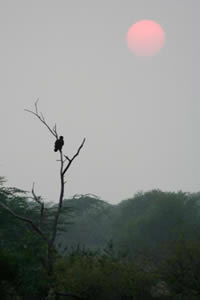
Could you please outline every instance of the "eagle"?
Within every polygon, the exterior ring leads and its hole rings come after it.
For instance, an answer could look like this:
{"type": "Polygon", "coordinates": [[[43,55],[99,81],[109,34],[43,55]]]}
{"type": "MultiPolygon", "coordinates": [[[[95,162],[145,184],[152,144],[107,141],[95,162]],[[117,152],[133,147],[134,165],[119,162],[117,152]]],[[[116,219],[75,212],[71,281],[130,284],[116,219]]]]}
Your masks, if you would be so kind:
{"type": "Polygon", "coordinates": [[[58,150],[61,151],[64,144],[64,141],[63,136],[60,136],[59,139],[58,139],[55,141],[54,150],[56,153],[58,150]]]}

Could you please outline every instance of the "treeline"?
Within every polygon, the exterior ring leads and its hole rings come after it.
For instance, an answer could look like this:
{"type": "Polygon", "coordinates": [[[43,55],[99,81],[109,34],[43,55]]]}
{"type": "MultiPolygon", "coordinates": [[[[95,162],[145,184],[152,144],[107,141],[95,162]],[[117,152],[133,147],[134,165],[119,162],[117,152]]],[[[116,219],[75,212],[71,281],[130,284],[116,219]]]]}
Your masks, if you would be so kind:
{"type": "MultiPolygon", "coordinates": [[[[57,248],[55,249],[56,261],[52,278],[49,280],[45,268],[45,260],[46,246],[37,234],[33,232],[29,225],[15,218],[7,211],[0,206],[0,299],[11,300],[70,299],[125,300],[138,299],[199,299],[200,293],[200,193],[174,193],[156,190],[148,192],[136,194],[133,198],[125,200],[116,205],[111,205],[93,195],[81,195],[64,201],[64,208],[60,219],[59,234],[57,238],[57,248]]],[[[39,222],[39,207],[22,191],[0,187],[0,201],[4,203],[19,215],[32,218],[35,222],[39,222]]],[[[49,204],[47,216],[45,220],[46,232],[51,230],[51,218],[54,214],[55,206],[49,204]]]]}
{"type": "Polygon", "coordinates": [[[200,240],[200,193],[164,192],[158,190],[154,190],[149,192],[136,194],[133,198],[122,201],[116,205],[111,205],[92,196],[88,195],[77,196],[73,199],[65,200],[64,204],[65,208],[70,207],[72,211],[72,215],[70,219],[73,222],[59,238],[63,246],[68,248],[76,246],[78,244],[94,250],[104,248],[107,243],[112,240],[116,248],[130,256],[140,252],[151,251],[154,255],[157,251],[156,259],[160,256],[165,254],[165,250],[177,241],[182,240],[200,240]]]}

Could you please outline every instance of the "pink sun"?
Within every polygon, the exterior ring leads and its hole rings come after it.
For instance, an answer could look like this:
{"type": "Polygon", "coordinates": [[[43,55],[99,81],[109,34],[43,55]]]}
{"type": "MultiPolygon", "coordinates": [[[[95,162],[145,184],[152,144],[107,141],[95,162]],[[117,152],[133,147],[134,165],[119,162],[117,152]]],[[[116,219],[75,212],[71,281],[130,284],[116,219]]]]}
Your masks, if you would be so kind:
{"type": "Polygon", "coordinates": [[[150,56],[154,55],[159,52],[159,51],[163,46],[165,42],[165,33],[161,26],[157,23],[151,20],[142,20],[132,25],[129,29],[127,33],[127,41],[129,49],[135,54],[139,56],[150,56]]]}

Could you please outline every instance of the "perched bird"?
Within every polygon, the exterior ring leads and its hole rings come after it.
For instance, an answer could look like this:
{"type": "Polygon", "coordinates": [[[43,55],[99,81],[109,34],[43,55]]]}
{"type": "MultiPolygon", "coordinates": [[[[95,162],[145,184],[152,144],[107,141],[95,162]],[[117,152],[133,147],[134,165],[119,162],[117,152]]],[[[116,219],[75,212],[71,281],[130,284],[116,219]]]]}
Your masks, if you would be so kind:
{"type": "Polygon", "coordinates": [[[59,139],[56,140],[54,147],[54,151],[57,152],[58,150],[61,151],[64,144],[64,141],[63,136],[60,136],[59,139]]]}

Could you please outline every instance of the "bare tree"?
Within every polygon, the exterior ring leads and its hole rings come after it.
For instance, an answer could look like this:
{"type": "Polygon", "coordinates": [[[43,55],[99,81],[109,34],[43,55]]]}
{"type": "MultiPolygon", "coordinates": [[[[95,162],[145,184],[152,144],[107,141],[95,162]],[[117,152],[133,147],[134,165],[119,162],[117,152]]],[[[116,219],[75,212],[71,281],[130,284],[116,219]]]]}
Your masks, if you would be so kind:
{"type": "MultiPolygon", "coordinates": [[[[53,251],[57,234],[58,228],[59,217],[62,209],[64,197],[65,183],[66,183],[65,178],[67,172],[75,159],[79,154],[85,143],[85,137],[82,142],[78,148],[76,152],[71,158],[67,155],[63,153],[62,149],[59,150],[60,160],[59,158],[60,168],[59,174],[60,180],[60,191],[59,196],[58,203],[54,217],[53,221],[52,230],[50,235],[45,234],[43,229],[44,213],[45,206],[44,208],[44,203],[40,197],[36,195],[34,188],[34,183],[32,189],[32,198],[40,207],[40,217],[39,224],[34,223],[31,219],[18,215],[13,211],[6,205],[0,202],[0,205],[10,213],[14,217],[20,220],[29,224],[35,232],[37,232],[47,245],[47,269],[49,276],[52,272],[53,262],[53,251]]],[[[24,110],[32,114],[39,119],[39,121],[43,123],[54,138],[57,140],[59,136],[57,130],[56,124],[51,128],[47,123],[42,113],[38,111],[38,99],[35,103],[35,109],[34,111],[26,109],[24,110]]]]}

